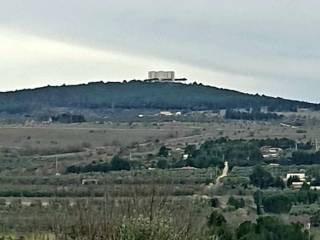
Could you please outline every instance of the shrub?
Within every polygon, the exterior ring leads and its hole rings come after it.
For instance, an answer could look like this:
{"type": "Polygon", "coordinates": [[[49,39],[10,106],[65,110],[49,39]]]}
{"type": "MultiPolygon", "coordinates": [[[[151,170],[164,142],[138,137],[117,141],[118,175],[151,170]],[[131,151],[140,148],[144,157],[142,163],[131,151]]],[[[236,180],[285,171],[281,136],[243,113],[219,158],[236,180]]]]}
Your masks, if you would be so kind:
{"type": "Polygon", "coordinates": [[[245,207],[245,202],[243,198],[237,199],[232,196],[229,199],[227,204],[230,206],[232,206],[236,209],[243,208],[245,207]]]}

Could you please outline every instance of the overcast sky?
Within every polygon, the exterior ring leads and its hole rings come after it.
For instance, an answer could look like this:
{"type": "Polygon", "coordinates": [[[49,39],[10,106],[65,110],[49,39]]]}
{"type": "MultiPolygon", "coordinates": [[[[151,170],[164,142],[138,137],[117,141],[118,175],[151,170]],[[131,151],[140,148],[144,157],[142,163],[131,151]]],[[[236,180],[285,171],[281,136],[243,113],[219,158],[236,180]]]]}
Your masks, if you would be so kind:
{"type": "Polygon", "coordinates": [[[320,102],[320,77],[320,0],[194,0],[163,0],[159,1],[147,0],[0,0],[0,91],[49,85],[72,84],[99,80],[110,81],[120,81],[126,79],[146,79],[148,70],[176,70],[178,77],[186,77],[192,81],[253,93],[258,93],[316,102],[320,102]]]}

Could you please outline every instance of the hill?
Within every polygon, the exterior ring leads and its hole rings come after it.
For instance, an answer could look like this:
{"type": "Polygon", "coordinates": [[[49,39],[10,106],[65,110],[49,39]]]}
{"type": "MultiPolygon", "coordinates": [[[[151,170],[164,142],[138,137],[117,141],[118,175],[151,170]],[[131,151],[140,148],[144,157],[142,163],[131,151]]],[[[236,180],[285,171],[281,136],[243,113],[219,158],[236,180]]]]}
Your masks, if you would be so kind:
{"type": "Polygon", "coordinates": [[[96,82],[87,84],[64,86],[49,86],[35,89],[31,89],[0,93],[0,111],[10,113],[25,113],[45,108],[64,107],[74,109],[83,109],[87,108],[92,109],[106,108],[139,109],[160,109],[211,110],[239,108],[259,108],[263,106],[268,106],[270,110],[285,111],[295,111],[298,107],[305,108],[320,109],[320,105],[304,102],[258,95],[253,95],[194,83],[189,84],[162,82],[146,82],[133,80],[129,82],[110,82],[106,83],[102,82],[96,82]]]}

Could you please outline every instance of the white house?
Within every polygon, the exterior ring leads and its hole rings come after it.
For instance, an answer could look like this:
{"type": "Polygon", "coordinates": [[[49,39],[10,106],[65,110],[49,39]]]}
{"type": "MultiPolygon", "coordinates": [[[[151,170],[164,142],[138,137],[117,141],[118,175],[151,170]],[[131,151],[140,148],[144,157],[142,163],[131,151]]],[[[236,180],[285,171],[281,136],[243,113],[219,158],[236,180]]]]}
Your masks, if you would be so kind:
{"type": "Polygon", "coordinates": [[[153,79],[174,81],[175,79],[175,72],[173,71],[150,71],[148,74],[148,79],[153,79]]]}
{"type": "Polygon", "coordinates": [[[300,182],[304,182],[306,179],[305,173],[288,173],[286,176],[285,180],[288,181],[289,178],[292,177],[298,177],[300,180],[300,182]]]}

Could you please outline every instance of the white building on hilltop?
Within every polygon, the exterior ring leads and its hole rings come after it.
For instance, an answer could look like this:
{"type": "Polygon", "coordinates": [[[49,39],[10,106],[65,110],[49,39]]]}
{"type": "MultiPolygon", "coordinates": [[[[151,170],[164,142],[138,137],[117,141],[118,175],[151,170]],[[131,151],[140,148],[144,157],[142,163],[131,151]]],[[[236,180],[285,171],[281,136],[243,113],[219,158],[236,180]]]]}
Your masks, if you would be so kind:
{"type": "Polygon", "coordinates": [[[175,79],[175,72],[173,71],[150,71],[148,74],[148,79],[156,79],[161,80],[174,81],[175,79]]]}

